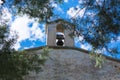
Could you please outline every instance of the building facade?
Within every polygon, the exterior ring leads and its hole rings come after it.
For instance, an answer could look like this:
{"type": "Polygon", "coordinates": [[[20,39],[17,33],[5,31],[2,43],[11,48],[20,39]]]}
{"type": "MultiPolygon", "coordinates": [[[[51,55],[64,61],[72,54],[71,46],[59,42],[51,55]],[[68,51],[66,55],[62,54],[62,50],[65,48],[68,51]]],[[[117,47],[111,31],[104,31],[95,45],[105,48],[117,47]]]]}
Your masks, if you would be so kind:
{"type": "MultiPolygon", "coordinates": [[[[103,63],[101,68],[97,67],[95,67],[95,61],[91,59],[88,53],[89,52],[78,48],[68,47],[59,47],[55,46],[50,48],[52,49],[49,53],[49,57],[47,61],[45,63],[41,72],[38,73],[32,72],[27,76],[26,75],[25,80],[120,80],[120,60],[116,60],[111,58],[106,58],[105,62],[103,63]]],[[[30,54],[35,53],[33,54],[38,54],[38,55],[42,52],[42,48],[36,48],[28,50],[29,55],[30,54]]]]}

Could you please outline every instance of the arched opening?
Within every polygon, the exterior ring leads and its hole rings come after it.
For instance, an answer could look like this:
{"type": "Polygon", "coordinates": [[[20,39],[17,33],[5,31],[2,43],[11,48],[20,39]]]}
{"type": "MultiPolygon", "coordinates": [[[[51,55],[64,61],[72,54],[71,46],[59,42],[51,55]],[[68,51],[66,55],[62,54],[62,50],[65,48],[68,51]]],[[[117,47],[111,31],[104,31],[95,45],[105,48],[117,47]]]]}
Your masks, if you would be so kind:
{"type": "Polygon", "coordinates": [[[56,28],[56,45],[59,46],[65,46],[65,40],[64,29],[62,25],[60,24],[58,24],[56,28]]]}
{"type": "Polygon", "coordinates": [[[58,24],[56,28],[56,32],[60,32],[64,33],[64,27],[60,24],[58,24]]]}

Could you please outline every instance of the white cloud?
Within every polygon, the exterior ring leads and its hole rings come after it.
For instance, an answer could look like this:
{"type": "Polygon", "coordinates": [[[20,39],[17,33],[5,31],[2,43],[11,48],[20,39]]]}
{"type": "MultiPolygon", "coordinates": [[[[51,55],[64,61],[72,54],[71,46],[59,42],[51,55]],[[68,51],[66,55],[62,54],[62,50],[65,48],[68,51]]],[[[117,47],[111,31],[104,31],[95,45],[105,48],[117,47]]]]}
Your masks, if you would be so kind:
{"type": "Polygon", "coordinates": [[[33,41],[37,40],[44,41],[45,36],[44,38],[45,34],[41,31],[43,30],[39,28],[39,23],[33,21],[35,20],[33,19],[29,19],[29,17],[25,15],[23,17],[19,17],[19,15],[15,20],[14,22],[13,20],[13,24],[12,22],[10,29],[17,32],[18,38],[17,43],[15,45],[15,49],[19,49],[21,46],[20,47],[20,42],[27,39],[32,41],[35,40],[33,41]],[[28,24],[30,22],[32,22],[33,24],[33,26],[29,27],[28,24]]]}
{"type": "Polygon", "coordinates": [[[55,10],[59,12],[64,13],[63,9],[59,6],[57,5],[55,8],[55,10]]]}
{"type": "Polygon", "coordinates": [[[40,41],[44,41],[45,35],[42,31],[43,30],[38,27],[39,25],[39,23],[34,23],[32,27],[30,29],[31,35],[30,36],[30,40],[35,40],[39,39],[40,41]]]}
{"type": "Polygon", "coordinates": [[[75,45],[80,48],[87,50],[91,50],[92,48],[92,46],[90,44],[86,43],[81,43],[81,40],[83,40],[83,37],[75,37],[74,41],[75,39],[75,45]]]}
{"type": "Polygon", "coordinates": [[[52,3],[52,7],[55,7],[55,9],[58,5],[56,3],[52,3]]]}
{"type": "Polygon", "coordinates": [[[84,37],[85,36],[79,36],[79,41],[83,41],[84,37]]]}
{"type": "Polygon", "coordinates": [[[88,44],[83,44],[82,43],[81,48],[87,50],[91,50],[92,48],[92,46],[88,44]]]}
{"type": "Polygon", "coordinates": [[[78,36],[80,37],[75,37],[74,39],[76,44],[83,41],[84,40],[84,36],[78,36]]]}
{"type": "Polygon", "coordinates": [[[25,47],[23,48],[26,49],[27,49],[35,47],[32,45],[33,46],[25,47]]]}
{"type": "Polygon", "coordinates": [[[72,7],[67,11],[67,15],[68,15],[73,18],[80,17],[82,17],[86,8],[80,9],[77,5],[77,9],[76,9],[73,7],[72,7]]]}
{"type": "Polygon", "coordinates": [[[57,11],[63,13],[64,13],[63,9],[59,6],[57,5],[59,4],[53,3],[52,4],[52,5],[55,9],[57,13],[57,11]]]}
{"type": "Polygon", "coordinates": [[[76,44],[80,41],[79,40],[78,37],[75,37],[74,40],[76,44]]]}
{"type": "Polygon", "coordinates": [[[17,32],[18,32],[18,37],[19,35],[18,41],[25,40],[25,39],[30,37],[30,28],[28,26],[29,21],[32,21],[26,16],[22,16],[24,17],[17,17],[13,23],[12,22],[11,29],[13,30],[17,32]]]}
{"type": "Polygon", "coordinates": [[[120,36],[119,35],[117,39],[120,40],[120,36]]]}
{"type": "Polygon", "coordinates": [[[19,42],[16,42],[16,44],[14,46],[15,49],[17,50],[21,47],[19,42]]]}
{"type": "Polygon", "coordinates": [[[0,5],[3,3],[3,2],[4,1],[0,0],[0,5]]]}
{"type": "Polygon", "coordinates": [[[58,6],[56,9],[60,12],[64,13],[63,9],[62,8],[58,6]]]}
{"type": "Polygon", "coordinates": [[[67,3],[68,1],[69,0],[65,0],[63,1],[67,3]]]}
{"type": "Polygon", "coordinates": [[[3,24],[9,24],[10,23],[12,19],[12,15],[9,11],[8,8],[3,8],[2,11],[2,15],[0,15],[0,25],[3,24]]]}
{"type": "Polygon", "coordinates": [[[80,5],[82,2],[83,4],[83,0],[79,0],[80,5]]]}

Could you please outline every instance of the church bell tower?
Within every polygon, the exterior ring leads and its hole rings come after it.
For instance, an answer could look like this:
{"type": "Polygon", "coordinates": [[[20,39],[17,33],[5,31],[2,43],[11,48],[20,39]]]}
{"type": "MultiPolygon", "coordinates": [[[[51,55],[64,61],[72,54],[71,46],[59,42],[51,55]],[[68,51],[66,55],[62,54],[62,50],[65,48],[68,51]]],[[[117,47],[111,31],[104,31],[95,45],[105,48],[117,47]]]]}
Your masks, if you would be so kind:
{"type": "Polygon", "coordinates": [[[73,32],[74,30],[74,25],[68,22],[64,21],[60,19],[61,20],[57,20],[49,22],[46,24],[46,29],[47,41],[47,45],[50,46],[65,46],[74,47],[74,38],[70,36],[73,32]]]}

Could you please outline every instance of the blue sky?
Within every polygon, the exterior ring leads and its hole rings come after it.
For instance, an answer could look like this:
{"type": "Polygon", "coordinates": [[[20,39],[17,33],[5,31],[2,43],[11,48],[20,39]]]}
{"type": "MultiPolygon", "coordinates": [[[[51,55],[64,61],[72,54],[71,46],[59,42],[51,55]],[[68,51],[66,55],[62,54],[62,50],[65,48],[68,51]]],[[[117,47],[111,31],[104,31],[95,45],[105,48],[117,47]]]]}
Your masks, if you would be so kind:
{"type": "MultiPolygon", "coordinates": [[[[35,21],[34,17],[33,19],[28,18],[30,17],[26,15],[20,16],[12,16],[12,15],[6,8],[5,13],[7,13],[7,18],[9,18],[10,19],[9,24],[10,24],[10,28],[12,31],[16,31],[18,36],[19,36],[16,44],[15,45],[15,49],[20,50],[31,48],[36,47],[42,46],[46,45],[46,41],[45,28],[45,24],[43,23],[37,23],[39,22],[35,21]]],[[[74,7],[77,7],[77,4],[80,2],[77,0],[64,0],[64,3],[59,5],[58,5],[54,3],[53,6],[55,7],[53,11],[55,15],[56,15],[60,18],[66,19],[70,18],[74,15],[75,15],[78,10],[74,10],[73,6],[74,7]]],[[[78,44],[78,41],[76,37],[75,39],[75,43],[77,47],[81,46],[82,45],[78,44]]],[[[86,48],[87,49],[83,44],[82,47],[82,48],[86,48]]]]}
{"type": "MultiPolygon", "coordinates": [[[[11,32],[12,31],[16,31],[18,36],[19,36],[17,41],[14,47],[17,50],[21,50],[31,48],[37,47],[44,46],[46,45],[46,41],[45,28],[45,23],[38,23],[34,18],[30,19],[29,16],[25,15],[21,16],[12,16],[12,15],[7,8],[4,8],[3,11],[4,15],[0,17],[1,18],[6,19],[4,20],[8,20],[8,23],[6,23],[10,25],[11,32]]],[[[75,18],[77,17],[81,17],[83,15],[84,9],[79,12],[80,13],[76,15],[76,13],[80,10],[80,6],[77,4],[79,4],[81,0],[64,0],[64,3],[59,5],[58,5],[54,3],[53,6],[55,7],[53,11],[55,15],[57,15],[58,18],[69,19],[73,17],[75,18]],[[78,9],[74,9],[75,6],[78,9]],[[75,15],[77,16],[74,16],[75,15]]],[[[78,47],[88,50],[91,50],[92,46],[87,43],[80,43],[78,42],[83,40],[83,37],[76,37],[75,40],[75,46],[78,47]]],[[[111,41],[111,44],[110,42],[109,47],[114,47],[116,46],[120,51],[120,37],[118,37],[118,41],[117,42],[111,41]]],[[[120,54],[115,57],[120,58],[120,54]]],[[[105,51],[104,49],[105,54],[110,55],[105,51]]]]}

